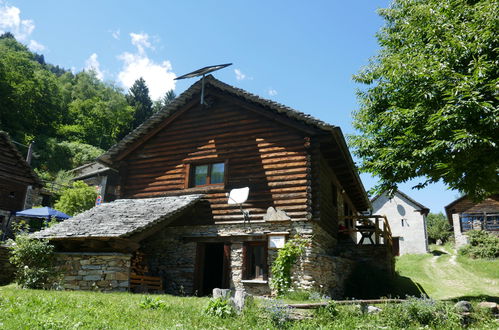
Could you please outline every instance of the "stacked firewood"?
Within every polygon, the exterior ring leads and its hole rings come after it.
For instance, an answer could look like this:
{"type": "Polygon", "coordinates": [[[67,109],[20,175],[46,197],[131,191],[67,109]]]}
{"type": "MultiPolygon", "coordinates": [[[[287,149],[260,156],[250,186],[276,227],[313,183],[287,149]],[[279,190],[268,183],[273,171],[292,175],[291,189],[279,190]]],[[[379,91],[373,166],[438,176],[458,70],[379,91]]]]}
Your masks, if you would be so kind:
{"type": "Polygon", "coordinates": [[[136,251],[132,257],[131,262],[131,273],[134,275],[145,275],[148,271],[145,254],[139,251],[136,251]]]}

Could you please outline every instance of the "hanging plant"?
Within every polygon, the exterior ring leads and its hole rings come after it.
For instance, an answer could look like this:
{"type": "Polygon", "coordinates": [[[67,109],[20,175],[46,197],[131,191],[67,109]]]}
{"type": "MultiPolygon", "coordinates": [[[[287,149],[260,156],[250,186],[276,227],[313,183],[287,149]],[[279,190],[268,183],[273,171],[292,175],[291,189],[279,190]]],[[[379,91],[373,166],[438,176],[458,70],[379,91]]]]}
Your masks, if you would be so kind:
{"type": "Polygon", "coordinates": [[[298,259],[305,251],[305,249],[309,242],[309,240],[304,238],[296,237],[285,243],[284,247],[280,249],[276,258],[272,264],[272,270],[271,287],[277,294],[279,296],[287,292],[291,287],[291,269],[298,259]]]}

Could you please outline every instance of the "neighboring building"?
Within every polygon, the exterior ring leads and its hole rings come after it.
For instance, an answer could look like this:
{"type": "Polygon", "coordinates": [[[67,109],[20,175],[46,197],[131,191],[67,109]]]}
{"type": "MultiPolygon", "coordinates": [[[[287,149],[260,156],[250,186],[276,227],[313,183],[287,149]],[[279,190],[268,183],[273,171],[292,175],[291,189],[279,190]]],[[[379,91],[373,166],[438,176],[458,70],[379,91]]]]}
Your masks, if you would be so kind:
{"type": "Polygon", "coordinates": [[[393,238],[394,254],[399,255],[407,254],[424,253],[428,252],[428,242],[426,224],[426,217],[430,210],[407,195],[399,190],[394,193],[394,196],[390,198],[386,192],[379,195],[371,200],[372,206],[372,210],[374,214],[386,215],[391,229],[393,238]]]}
{"type": "Polygon", "coordinates": [[[101,197],[103,202],[110,202],[116,200],[116,190],[119,183],[119,176],[117,171],[102,164],[96,162],[92,162],[73,169],[69,171],[74,177],[73,181],[81,180],[90,186],[94,186],[101,197]]]}
{"type": "MultiPolygon", "coordinates": [[[[288,238],[296,235],[311,238],[311,244],[295,269],[294,276],[299,287],[329,292],[337,297],[355,261],[337,255],[339,218],[358,214],[370,208],[370,203],[355,167],[340,129],[272,101],[265,100],[219,81],[209,75],[204,80],[204,104],[200,104],[201,81],[196,82],[165,109],[153,116],[99,158],[99,162],[119,171],[118,200],[98,206],[35,235],[52,239],[62,254],[67,276],[65,286],[72,289],[88,289],[96,286],[102,289],[126,289],[130,273],[161,276],[165,290],[172,293],[209,294],[214,287],[243,289],[250,293],[265,294],[270,292],[269,284],[270,266],[276,255],[278,247],[288,238]],[[249,199],[241,206],[250,215],[245,219],[239,206],[228,204],[227,195],[233,188],[250,187],[249,199]],[[109,273],[109,264],[120,269],[109,273]]],[[[366,251],[376,265],[392,272],[391,253],[384,245],[370,246],[366,251]]],[[[353,244],[348,249],[363,248],[353,244]]]]}
{"type": "MultiPolygon", "coordinates": [[[[8,226],[11,219],[11,214],[32,206],[27,200],[26,202],[28,188],[31,187],[37,189],[42,187],[42,183],[15,146],[6,132],[0,131],[0,230],[4,233],[8,231],[8,226]]],[[[0,239],[4,236],[0,234],[0,239]]]]}
{"type": "Polygon", "coordinates": [[[456,245],[457,248],[468,243],[467,239],[466,232],[473,229],[484,230],[499,235],[499,195],[493,195],[480,202],[474,202],[466,196],[464,196],[454,201],[445,207],[446,213],[449,223],[453,226],[456,245]]]}

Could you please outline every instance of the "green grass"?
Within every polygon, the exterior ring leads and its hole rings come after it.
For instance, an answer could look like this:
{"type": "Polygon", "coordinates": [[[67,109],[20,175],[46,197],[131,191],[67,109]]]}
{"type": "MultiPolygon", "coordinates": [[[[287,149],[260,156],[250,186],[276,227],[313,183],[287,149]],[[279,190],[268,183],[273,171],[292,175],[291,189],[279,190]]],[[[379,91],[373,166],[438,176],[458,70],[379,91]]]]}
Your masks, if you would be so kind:
{"type": "Polygon", "coordinates": [[[433,253],[413,255],[405,255],[397,258],[396,265],[396,269],[399,275],[408,278],[425,292],[430,297],[436,299],[454,299],[465,298],[470,299],[474,297],[478,299],[499,300],[499,260],[477,260],[468,258],[464,256],[456,256],[454,249],[448,246],[431,246],[430,248],[433,253]]]}
{"type": "MultiPolygon", "coordinates": [[[[330,314],[325,310],[302,313],[313,317],[309,319],[289,321],[276,327],[263,307],[265,302],[259,301],[251,306],[241,315],[219,318],[207,315],[203,312],[209,301],[209,298],[185,297],[178,297],[167,295],[144,295],[125,293],[110,293],[28,290],[19,288],[14,285],[0,287],[0,329],[7,329],[275,329],[279,328],[294,329],[375,329],[381,327],[388,329],[417,329],[421,325],[410,320],[402,322],[400,318],[406,314],[400,305],[387,304],[379,306],[384,310],[378,314],[362,314],[355,305],[337,306],[334,315],[330,314]]],[[[474,323],[475,327],[495,329],[496,324],[492,317],[479,315],[474,323]]],[[[454,312],[450,311],[449,316],[453,322],[429,326],[433,329],[459,329],[459,322],[454,312]]],[[[424,307],[424,300],[419,305],[424,307]]]]}

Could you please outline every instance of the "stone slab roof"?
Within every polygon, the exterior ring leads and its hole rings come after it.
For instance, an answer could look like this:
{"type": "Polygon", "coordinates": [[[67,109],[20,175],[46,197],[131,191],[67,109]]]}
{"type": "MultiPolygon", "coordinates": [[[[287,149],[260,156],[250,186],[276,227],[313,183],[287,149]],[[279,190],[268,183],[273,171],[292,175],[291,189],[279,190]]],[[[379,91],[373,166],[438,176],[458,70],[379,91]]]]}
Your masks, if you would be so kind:
{"type": "Polygon", "coordinates": [[[122,199],[100,205],[64,221],[54,226],[32,234],[36,238],[64,239],[75,238],[119,238],[128,237],[163,221],[168,219],[193,205],[200,200],[203,195],[184,195],[178,196],[138,199],[122,199]]]}

